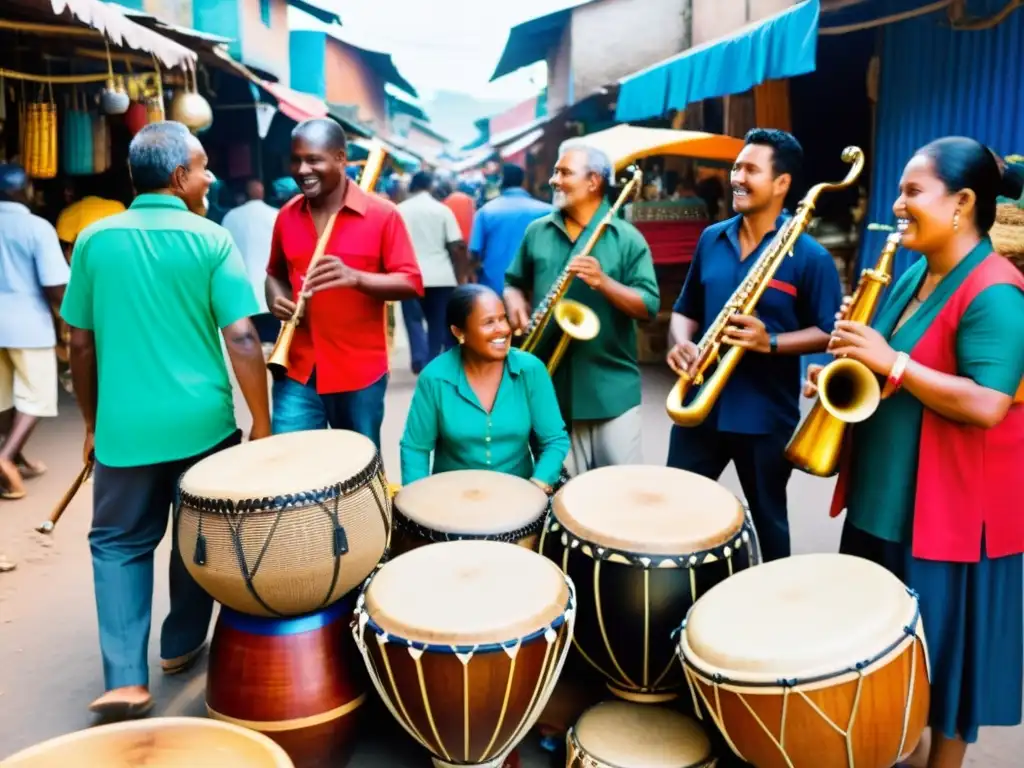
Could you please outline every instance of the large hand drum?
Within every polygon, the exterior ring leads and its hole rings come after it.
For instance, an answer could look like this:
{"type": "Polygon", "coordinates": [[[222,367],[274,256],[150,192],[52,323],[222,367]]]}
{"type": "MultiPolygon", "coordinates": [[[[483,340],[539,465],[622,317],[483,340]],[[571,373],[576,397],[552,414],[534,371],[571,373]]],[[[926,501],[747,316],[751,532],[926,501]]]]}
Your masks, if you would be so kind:
{"type": "Polygon", "coordinates": [[[293,764],[282,748],[265,736],[236,725],[199,718],[155,718],[98,726],[58,737],[22,751],[2,761],[3,768],[52,768],[56,766],[83,768],[198,768],[205,765],[220,768],[293,768],[293,764]]]}
{"type": "Polygon", "coordinates": [[[394,499],[395,523],[394,552],[398,554],[424,544],[453,540],[480,539],[503,541],[534,548],[548,507],[548,496],[533,483],[517,476],[487,470],[459,470],[435,474],[402,487],[394,499]]]}
{"type": "Polygon", "coordinates": [[[777,560],[737,575],[710,590],[694,606],[679,637],[679,651],[694,698],[712,718],[735,753],[758,768],[889,768],[914,749],[927,722],[930,694],[927,654],[916,596],[891,573],[871,561],[839,554],[814,554],[777,560]]]}
{"type": "Polygon", "coordinates": [[[316,430],[277,435],[224,450],[197,463],[182,476],[176,522],[178,549],[191,576],[218,602],[239,612],[259,616],[295,616],[329,606],[366,579],[386,550],[391,529],[391,502],[380,458],[372,441],[357,433],[339,430],[316,430]]]}
{"type": "Polygon", "coordinates": [[[676,658],[673,635],[698,597],[716,584],[758,561],[755,533],[741,502],[717,482],[681,470],[654,466],[619,466],[594,469],[569,481],[553,498],[553,512],[541,537],[540,552],[558,564],[577,586],[579,609],[574,645],[584,659],[604,676],[612,692],[624,699],[646,703],[671,700],[685,682],[676,658]]]}
{"type": "Polygon", "coordinates": [[[383,701],[405,730],[433,755],[435,766],[500,766],[536,721],[552,691],[569,648],[574,620],[573,583],[537,553],[511,544],[488,541],[456,541],[420,547],[383,565],[368,581],[358,601],[353,631],[371,678],[383,701]]]}

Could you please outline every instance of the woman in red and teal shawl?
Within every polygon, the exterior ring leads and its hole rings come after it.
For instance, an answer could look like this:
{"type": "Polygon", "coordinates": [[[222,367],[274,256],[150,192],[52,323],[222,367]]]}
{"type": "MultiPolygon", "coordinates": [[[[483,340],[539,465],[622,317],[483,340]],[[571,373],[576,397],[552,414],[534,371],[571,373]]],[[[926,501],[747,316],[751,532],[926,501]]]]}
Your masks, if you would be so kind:
{"type": "Polygon", "coordinates": [[[905,167],[893,209],[903,233],[902,246],[924,255],[896,283],[872,326],[838,321],[829,352],[857,360],[886,380],[881,404],[873,415],[852,430],[833,505],[833,516],[847,510],[840,551],[882,563],[918,593],[931,665],[931,743],[928,768],[959,768],[980,726],[1009,726],[1021,723],[1024,640],[1024,513],[1024,404],[1020,387],[1024,372],[1024,278],[1008,260],[994,252],[987,234],[994,221],[997,195],[1020,196],[1022,178],[1012,170],[1004,176],[993,152],[971,138],[947,137],[921,148],[905,167]]]}

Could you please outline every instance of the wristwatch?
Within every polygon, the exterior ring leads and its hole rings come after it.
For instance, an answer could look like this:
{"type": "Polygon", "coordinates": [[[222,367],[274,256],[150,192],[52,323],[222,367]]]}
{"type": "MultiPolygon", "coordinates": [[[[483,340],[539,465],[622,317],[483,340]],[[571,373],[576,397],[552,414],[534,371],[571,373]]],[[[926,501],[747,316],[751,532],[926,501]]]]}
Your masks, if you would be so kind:
{"type": "Polygon", "coordinates": [[[769,340],[770,354],[776,354],[778,351],[778,340],[777,335],[773,333],[769,335],[769,340]]]}

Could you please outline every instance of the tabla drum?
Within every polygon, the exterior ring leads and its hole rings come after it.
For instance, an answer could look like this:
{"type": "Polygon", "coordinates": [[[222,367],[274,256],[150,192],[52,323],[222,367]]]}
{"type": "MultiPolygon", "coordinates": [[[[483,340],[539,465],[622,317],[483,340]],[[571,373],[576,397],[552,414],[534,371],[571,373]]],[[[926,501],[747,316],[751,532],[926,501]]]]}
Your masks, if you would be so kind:
{"type": "Polygon", "coordinates": [[[699,723],[679,712],[664,707],[644,705],[621,701],[605,701],[587,710],[567,735],[567,768],[713,768],[717,765],[710,740],[699,723]]]}
{"type": "Polygon", "coordinates": [[[535,722],[560,674],[572,637],[575,610],[572,582],[536,552],[507,543],[483,540],[446,542],[417,548],[384,564],[369,578],[358,600],[353,630],[372,682],[390,711],[409,734],[432,754],[434,766],[501,766],[535,722]]]}
{"type": "Polygon", "coordinates": [[[547,495],[533,483],[517,476],[487,470],[457,470],[433,475],[401,487],[394,500],[394,528],[393,551],[396,555],[422,545],[444,541],[470,539],[487,539],[512,543],[534,549],[549,503],[547,495]]]}
{"type": "Polygon", "coordinates": [[[696,705],[711,717],[736,755],[759,768],[889,768],[913,751],[927,722],[930,697],[927,651],[916,595],[886,569],[868,560],[840,554],[812,554],[774,561],[726,580],[696,601],[679,636],[679,652],[696,705]]]}
{"type": "Polygon", "coordinates": [[[569,481],[556,495],[540,543],[540,551],[562,568],[578,587],[578,618],[573,643],[582,658],[603,675],[611,692],[624,699],[648,704],[675,699],[685,682],[675,655],[674,634],[697,598],[716,584],[759,561],[753,526],[740,500],[718,483],[687,471],[657,466],[613,466],[592,470],[569,481]]]}
{"type": "Polygon", "coordinates": [[[259,616],[288,616],[305,614],[329,606],[364,581],[388,548],[391,526],[391,502],[381,460],[372,440],[354,432],[339,430],[315,430],[276,435],[230,448],[203,459],[185,472],[180,481],[180,497],[175,518],[178,549],[191,576],[219,603],[238,612],[259,616]]]}
{"type": "Polygon", "coordinates": [[[355,598],[354,592],[326,609],[299,617],[281,618],[248,616],[222,607],[212,637],[207,678],[206,701],[209,716],[266,734],[284,748],[298,768],[343,768],[354,750],[359,715],[366,698],[365,671],[349,630],[355,598]]]}
{"type": "Polygon", "coordinates": [[[218,768],[293,768],[293,763],[281,747],[263,735],[235,725],[200,718],[175,717],[171,718],[150,718],[93,727],[55,738],[28,748],[2,761],[3,768],[52,768],[57,765],[78,768],[196,768],[209,765],[218,768]]]}

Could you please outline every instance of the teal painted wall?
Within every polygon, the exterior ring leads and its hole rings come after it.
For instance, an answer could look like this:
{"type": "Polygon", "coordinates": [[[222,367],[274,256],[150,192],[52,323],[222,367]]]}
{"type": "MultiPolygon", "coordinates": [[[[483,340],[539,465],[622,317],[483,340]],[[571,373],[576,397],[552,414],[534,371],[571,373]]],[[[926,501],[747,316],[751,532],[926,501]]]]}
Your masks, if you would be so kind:
{"type": "Polygon", "coordinates": [[[315,95],[321,98],[326,98],[326,34],[318,31],[302,31],[296,30],[290,32],[290,87],[298,91],[315,95]]]}
{"type": "Polygon", "coordinates": [[[240,28],[240,15],[239,0],[193,0],[194,28],[200,31],[223,36],[233,40],[229,45],[229,51],[233,57],[240,59],[242,54],[240,28]]]}

